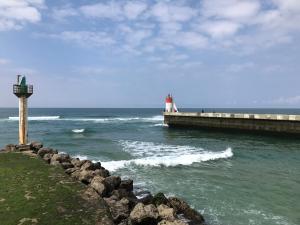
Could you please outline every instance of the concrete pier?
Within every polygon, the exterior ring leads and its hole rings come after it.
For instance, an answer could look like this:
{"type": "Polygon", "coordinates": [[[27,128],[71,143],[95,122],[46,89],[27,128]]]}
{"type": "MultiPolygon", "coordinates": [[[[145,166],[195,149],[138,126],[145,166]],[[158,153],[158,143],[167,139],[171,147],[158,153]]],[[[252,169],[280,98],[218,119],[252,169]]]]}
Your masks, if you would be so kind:
{"type": "Polygon", "coordinates": [[[164,123],[169,125],[169,127],[187,127],[208,128],[221,129],[244,130],[253,131],[272,132],[279,133],[296,134],[300,134],[300,115],[269,114],[248,114],[226,113],[214,113],[180,112],[164,112],[164,123]]]}

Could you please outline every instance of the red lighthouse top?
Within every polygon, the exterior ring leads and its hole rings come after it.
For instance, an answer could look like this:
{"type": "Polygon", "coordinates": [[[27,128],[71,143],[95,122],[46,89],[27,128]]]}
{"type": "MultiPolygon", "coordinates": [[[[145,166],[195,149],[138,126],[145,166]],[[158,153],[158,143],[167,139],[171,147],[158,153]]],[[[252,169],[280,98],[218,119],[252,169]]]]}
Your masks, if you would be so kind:
{"type": "Polygon", "coordinates": [[[169,94],[166,98],[166,103],[172,103],[173,101],[173,99],[171,95],[169,94]]]}

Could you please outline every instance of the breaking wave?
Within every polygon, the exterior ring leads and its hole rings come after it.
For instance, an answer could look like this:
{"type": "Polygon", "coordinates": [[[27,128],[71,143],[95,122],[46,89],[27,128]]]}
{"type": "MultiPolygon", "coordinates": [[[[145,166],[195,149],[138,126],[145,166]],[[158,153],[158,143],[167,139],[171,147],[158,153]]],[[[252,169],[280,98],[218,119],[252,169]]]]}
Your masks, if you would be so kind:
{"type": "Polygon", "coordinates": [[[102,162],[102,165],[107,169],[111,171],[116,171],[114,170],[120,169],[126,166],[129,166],[133,164],[141,166],[151,166],[155,167],[164,166],[168,167],[173,166],[183,165],[187,166],[197,162],[202,162],[214,160],[223,159],[229,158],[233,156],[232,148],[228,148],[224,151],[218,152],[212,152],[206,151],[202,153],[194,154],[173,155],[165,156],[155,156],[137,159],[116,161],[102,162]]]}
{"type": "Polygon", "coordinates": [[[84,129],[73,129],[72,132],[75,133],[82,133],[86,130],[84,129]]]}
{"type": "Polygon", "coordinates": [[[183,165],[187,166],[197,162],[202,162],[229,158],[233,156],[232,148],[227,148],[226,150],[222,151],[215,152],[211,151],[205,151],[201,148],[194,147],[190,146],[181,146],[173,145],[157,144],[150,142],[138,142],[122,141],[119,143],[123,146],[123,150],[138,158],[133,159],[129,160],[124,160],[114,161],[102,162],[102,165],[109,170],[113,171],[129,166],[135,165],[142,166],[150,166],[155,167],[164,166],[169,167],[174,166],[183,165]]]}
{"type": "MultiPolygon", "coordinates": [[[[34,121],[38,121],[53,120],[59,120],[60,118],[60,116],[37,116],[35,117],[28,117],[28,120],[34,121]]],[[[9,117],[8,119],[10,120],[17,121],[19,120],[19,117],[9,117]]]]}
{"type": "MultiPolygon", "coordinates": [[[[163,116],[162,116],[158,115],[160,116],[144,117],[116,117],[96,118],[62,118],[59,116],[40,116],[28,117],[28,120],[37,121],[46,121],[53,120],[66,121],[83,122],[87,122],[104,123],[123,122],[132,122],[130,121],[137,122],[156,122],[163,121],[163,116]]],[[[19,117],[9,117],[8,120],[14,121],[18,121],[19,119],[19,117]]]]}

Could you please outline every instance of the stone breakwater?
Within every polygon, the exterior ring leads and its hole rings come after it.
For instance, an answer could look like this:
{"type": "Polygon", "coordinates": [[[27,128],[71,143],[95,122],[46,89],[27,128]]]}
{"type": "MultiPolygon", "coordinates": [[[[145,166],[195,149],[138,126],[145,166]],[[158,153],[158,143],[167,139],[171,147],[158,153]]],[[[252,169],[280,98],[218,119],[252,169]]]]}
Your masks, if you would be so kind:
{"type": "Polygon", "coordinates": [[[81,160],[77,158],[72,158],[69,154],[60,153],[56,150],[51,148],[45,148],[42,143],[37,142],[33,142],[28,145],[16,145],[10,144],[0,151],[5,152],[22,152],[29,155],[41,158],[46,163],[51,165],[60,167],[69,175],[74,179],[79,181],[86,185],[85,195],[88,196],[88,200],[94,201],[98,199],[103,199],[109,209],[111,216],[111,220],[106,220],[102,225],[159,225],[201,225],[205,224],[203,216],[198,212],[192,208],[183,200],[176,197],[171,197],[167,198],[163,193],[159,193],[153,196],[150,192],[146,191],[140,192],[136,192],[133,187],[133,180],[129,179],[122,180],[119,176],[111,175],[109,171],[102,167],[100,162],[95,163],[89,160],[81,160]]]}

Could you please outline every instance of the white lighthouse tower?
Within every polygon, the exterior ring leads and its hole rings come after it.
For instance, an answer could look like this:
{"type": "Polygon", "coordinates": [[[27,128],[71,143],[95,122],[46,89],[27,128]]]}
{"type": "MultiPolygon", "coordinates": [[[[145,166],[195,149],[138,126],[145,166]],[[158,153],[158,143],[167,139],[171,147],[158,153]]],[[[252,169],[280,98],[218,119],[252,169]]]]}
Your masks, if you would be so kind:
{"type": "Polygon", "coordinates": [[[174,103],[173,98],[169,93],[168,96],[167,96],[165,101],[166,105],[165,108],[165,112],[178,112],[175,102],[174,103]]]}
{"type": "Polygon", "coordinates": [[[17,83],[13,85],[13,91],[15,95],[19,98],[19,144],[27,144],[28,140],[28,133],[27,128],[28,130],[28,124],[27,119],[28,121],[27,114],[28,116],[27,100],[33,93],[33,86],[31,85],[27,85],[25,76],[18,75],[17,78],[17,83]]]}
{"type": "Polygon", "coordinates": [[[169,93],[167,97],[166,96],[165,104],[166,104],[165,108],[165,112],[172,112],[173,110],[173,99],[171,95],[169,93]]]}

